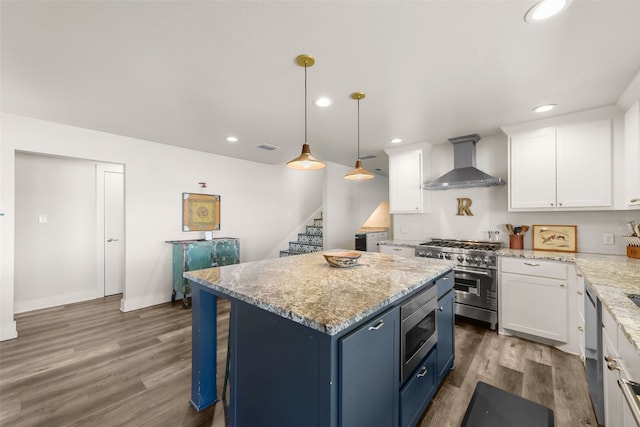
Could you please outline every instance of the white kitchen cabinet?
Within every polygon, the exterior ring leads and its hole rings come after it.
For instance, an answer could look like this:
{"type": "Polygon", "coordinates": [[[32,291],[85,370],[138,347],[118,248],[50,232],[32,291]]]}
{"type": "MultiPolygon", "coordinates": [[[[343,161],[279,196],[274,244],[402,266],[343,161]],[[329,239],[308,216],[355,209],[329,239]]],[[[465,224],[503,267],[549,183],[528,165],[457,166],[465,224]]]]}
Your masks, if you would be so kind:
{"type": "Polygon", "coordinates": [[[618,383],[619,378],[631,380],[638,382],[640,378],[640,354],[621,329],[603,304],[602,313],[602,328],[604,369],[605,426],[637,427],[638,426],[632,414],[630,407],[618,383]]]}
{"type": "Polygon", "coordinates": [[[567,291],[567,265],[559,262],[526,259],[520,258],[502,258],[500,262],[500,309],[499,314],[501,329],[524,333],[532,337],[538,337],[550,340],[557,343],[569,343],[568,327],[569,323],[567,312],[570,312],[567,291]]]}
{"type": "Polygon", "coordinates": [[[585,297],[584,295],[585,283],[583,274],[577,274],[577,284],[575,296],[577,311],[577,327],[576,325],[579,353],[580,359],[584,365],[586,364],[585,353],[585,297]]]}
{"type": "Polygon", "coordinates": [[[379,252],[382,253],[397,255],[410,258],[415,257],[415,247],[403,246],[390,245],[384,244],[379,244],[379,252]]]}
{"type": "Polygon", "coordinates": [[[379,252],[378,246],[379,242],[383,241],[388,239],[388,232],[368,232],[366,239],[366,252],[379,252]]]}
{"type": "Polygon", "coordinates": [[[625,114],[625,187],[625,198],[627,205],[630,209],[640,209],[640,100],[636,100],[625,114]]]}
{"type": "Polygon", "coordinates": [[[605,426],[621,426],[622,410],[622,401],[623,397],[619,389],[617,382],[619,375],[616,369],[616,361],[619,357],[617,348],[618,332],[617,327],[615,322],[604,307],[602,309],[602,330],[603,352],[604,361],[603,372],[604,403],[605,413],[605,426]]]}
{"type": "Polygon", "coordinates": [[[553,211],[592,208],[601,209],[610,208],[612,204],[612,133],[610,119],[567,126],[551,127],[509,135],[509,211],[536,211],[549,210],[553,211]]]}
{"type": "Polygon", "coordinates": [[[389,191],[390,213],[423,213],[423,192],[422,188],[423,172],[423,168],[422,149],[402,152],[389,152],[389,191]]]}
{"type": "Polygon", "coordinates": [[[509,193],[510,209],[533,210],[554,208],[556,200],[556,153],[555,128],[548,128],[512,136],[509,143],[509,155],[510,159],[509,172],[509,193]]]}

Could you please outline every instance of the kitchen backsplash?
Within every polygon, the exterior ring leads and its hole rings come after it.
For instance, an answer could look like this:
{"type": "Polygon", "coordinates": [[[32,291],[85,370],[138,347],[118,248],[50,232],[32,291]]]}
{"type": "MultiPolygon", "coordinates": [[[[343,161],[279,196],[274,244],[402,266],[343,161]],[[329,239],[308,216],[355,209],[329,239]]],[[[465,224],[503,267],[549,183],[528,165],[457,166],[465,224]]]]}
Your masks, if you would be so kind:
{"type": "MultiPolygon", "coordinates": [[[[577,243],[579,252],[625,255],[626,243],[621,236],[631,234],[627,222],[634,220],[640,223],[640,211],[541,212],[514,213],[507,211],[507,187],[493,187],[431,192],[431,213],[423,214],[396,214],[392,216],[393,239],[426,241],[431,238],[443,238],[488,240],[488,230],[499,230],[499,240],[508,247],[508,236],[503,224],[508,223],[516,225],[551,224],[577,225],[577,243]],[[457,199],[463,197],[470,198],[473,202],[471,209],[473,216],[457,216],[457,199]],[[614,245],[603,244],[603,233],[614,233],[614,245]]],[[[533,243],[530,229],[524,237],[524,249],[530,249],[533,243]]]]}

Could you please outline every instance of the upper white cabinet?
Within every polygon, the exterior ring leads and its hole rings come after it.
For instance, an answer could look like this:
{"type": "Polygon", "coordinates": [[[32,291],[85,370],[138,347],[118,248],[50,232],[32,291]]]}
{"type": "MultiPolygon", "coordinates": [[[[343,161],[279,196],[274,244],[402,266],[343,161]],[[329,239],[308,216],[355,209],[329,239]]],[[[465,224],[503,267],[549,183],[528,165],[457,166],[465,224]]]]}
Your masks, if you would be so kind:
{"type": "Polygon", "coordinates": [[[640,101],[636,100],[626,113],[624,122],[625,130],[625,199],[628,207],[632,209],[640,209],[640,101]]]}
{"type": "Polygon", "coordinates": [[[389,189],[390,213],[423,213],[423,192],[422,187],[423,167],[422,150],[413,150],[411,151],[397,152],[389,153],[389,189]]]}
{"type": "Polygon", "coordinates": [[[612,131],[610,119],[566,126],[558,126],[512,134],[509,139],[509,211],[521,211],[603,209],[612,208],[612,131]]]}

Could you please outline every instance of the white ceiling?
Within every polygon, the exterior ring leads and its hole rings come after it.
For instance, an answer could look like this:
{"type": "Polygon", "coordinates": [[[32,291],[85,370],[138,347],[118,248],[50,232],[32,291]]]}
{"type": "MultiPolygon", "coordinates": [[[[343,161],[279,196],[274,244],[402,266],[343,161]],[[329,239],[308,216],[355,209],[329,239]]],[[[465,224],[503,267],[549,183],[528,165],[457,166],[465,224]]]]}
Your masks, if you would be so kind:
{"type": "Polygon", "coordinates": [[[356,90],[368,94],[360,105],[361,155],[375,155],[379,158],[365,161],[365,168],[387,170],[386,148],[391,137],[404,138],[403,144],[446,142],[447,138],[473,133],[486,136],[499,134],[501,126],[615,104],[640,69],[640,0],[575,0],[563,14],[540,24],[525,24],[523,15],[537,0],[401,1],[255,1],[42,1],[1,1],[1,111],[271,164],[284,163],[299,154],[304,138],[304,69],[295,64],[295,57],[303,52],[315,56],[316,65],[308,69],[308,101],[324,94],[334,99],[334,104],[325,110],[308,104],[308,139],[316,158],[352,166],[356,158],[357,103],[348,96],[356,90]],[[542,116],[531,113],[532,107],[555,102],[559,108],[542,116]],[[282,149],[270,152],[255,148],[264,142],[282,149]],[[233,145],[224,140],[228,134],[240,139],[233,145]]]}

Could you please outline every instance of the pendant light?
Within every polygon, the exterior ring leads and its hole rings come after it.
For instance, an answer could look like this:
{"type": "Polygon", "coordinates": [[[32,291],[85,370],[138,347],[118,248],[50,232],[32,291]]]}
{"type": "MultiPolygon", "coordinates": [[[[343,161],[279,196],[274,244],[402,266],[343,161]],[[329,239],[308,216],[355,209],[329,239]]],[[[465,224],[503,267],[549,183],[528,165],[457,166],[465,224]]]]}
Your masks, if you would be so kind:
{"type": "Polygon", "coordinates": [[[310,147],[307,141],[307,67],[313,66],[316,60],[311,56],[307,54],[303,54],[296,57],[296,62],[299,66],[303,66],[305,70],[305,105],[304,109],[305,113],[305,139],[300,156],[288,162],[287,165],[289,168],[301,170],[317,170],[325,167],[325,164],[311,155],[310,147]]]}
{"type": "Polygon", "coordinates": [[[362,92],[355,92],[351,94],[351,98],[357,100],[358,110],[358,118],[357,125],[358,129],[357,138],[357,158],[355,168],[350,172],[344,176],[345,179],[354,180],[364,180],[373,179],[374,175],[367,171],[362,167],[362,162],[360,158],[360,150],[359,152],[360,144],[360,100],[365,98],[366,94],[362,92]]]}

